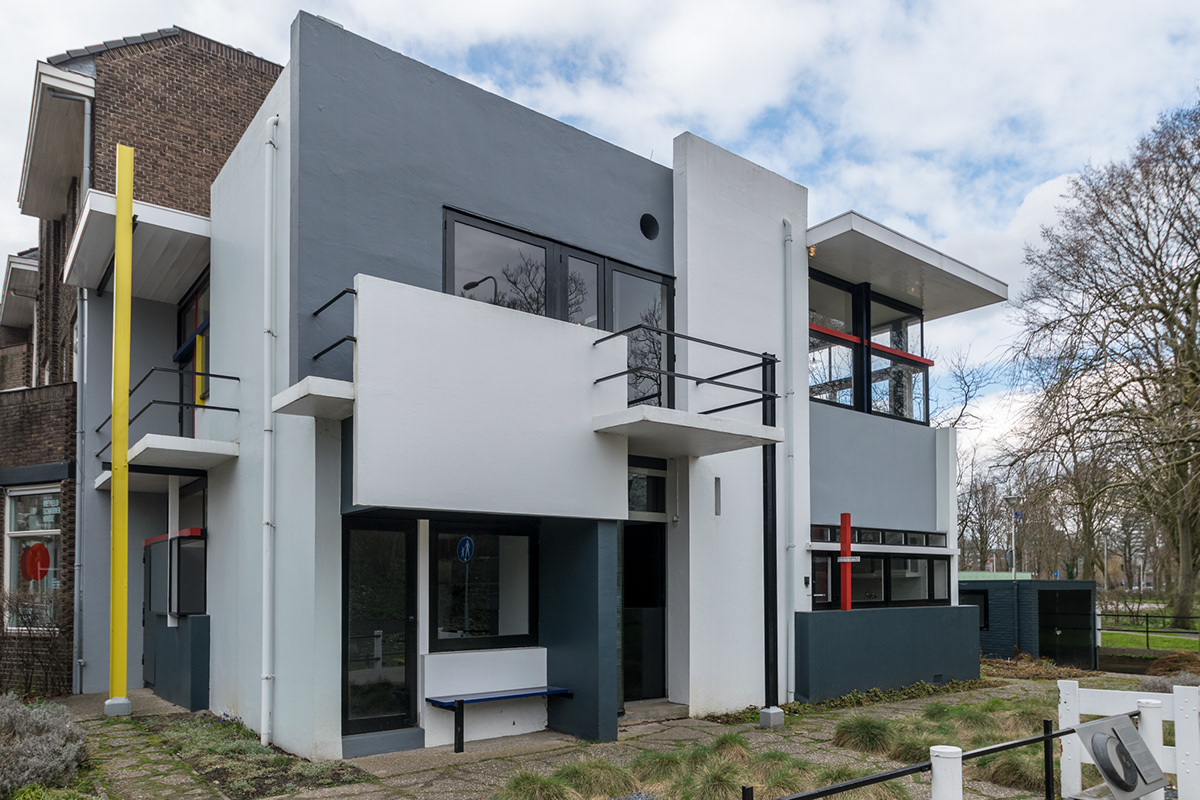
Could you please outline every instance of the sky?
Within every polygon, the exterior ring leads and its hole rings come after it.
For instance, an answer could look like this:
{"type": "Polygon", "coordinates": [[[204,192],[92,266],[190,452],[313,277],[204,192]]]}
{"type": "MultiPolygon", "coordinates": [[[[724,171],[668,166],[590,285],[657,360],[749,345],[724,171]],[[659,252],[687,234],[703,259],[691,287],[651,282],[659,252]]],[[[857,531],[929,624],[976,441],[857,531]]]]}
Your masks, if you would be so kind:
{"type": "MultiPolygon", "coordinates": [[[[9,254],[36,244],[36,222],[20,216],[16,204],[36,62],[69,49],[176,25],[282,63],[287,61],[290,24],[300,9],[331,19],[349,30],[669,166],[674,136],[686,129],[809,187],[810,225],[852,209],[1006,282],[1015,298],[1024,281],[1023,248],[1053,221],[1071,176],[1084,166],[1122,158],[1163,111],[1197,102],[1200,79],[1200,3],[1181,0],[988,0],[829,0],[679,0],[580,2],[565,0],[339,0],[316,0],[301,5],[283,0],[60,0],[51,6],[6,0],[1,22],[0,89],[6,114],[0,116],[0,242],[9,254]]],[[[939,360],[969,348],[972,362],[997,361],[1016,330],[1008,310],[1000,305],[929,325],[925,338],[939,360]]],[[[1002,429],[1012,404],[996,391],[984,401],[982,412],[1002,429]]]]}

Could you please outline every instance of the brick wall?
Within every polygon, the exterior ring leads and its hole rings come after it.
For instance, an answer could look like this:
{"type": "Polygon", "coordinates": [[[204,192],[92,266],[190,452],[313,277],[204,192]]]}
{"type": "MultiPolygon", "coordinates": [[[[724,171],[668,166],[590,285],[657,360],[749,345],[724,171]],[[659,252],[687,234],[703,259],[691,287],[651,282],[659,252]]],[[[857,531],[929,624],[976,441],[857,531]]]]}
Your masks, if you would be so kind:
{"type": "Polygon", "coordinates": [[[30,348],[28,344],[16,344],[7,346],[0,346],[0,391],[29,386],[30,348]]]}
{"type": "Polygon", "coordinates": [[[75,460],[75,383],[63,383],[35,388],[0,393],[0,468],[18,467],[75,460]]]}
{"type": "Polygon", "coordinates": [[[115,145],[123,144],[135,147],[134,188],[137,199],[208,216],[210,186],[283,68],[242,51],[181,30],[179,35],[97,53],[94,123],[94,185],[105,192],[115,192],[115,145]]]}

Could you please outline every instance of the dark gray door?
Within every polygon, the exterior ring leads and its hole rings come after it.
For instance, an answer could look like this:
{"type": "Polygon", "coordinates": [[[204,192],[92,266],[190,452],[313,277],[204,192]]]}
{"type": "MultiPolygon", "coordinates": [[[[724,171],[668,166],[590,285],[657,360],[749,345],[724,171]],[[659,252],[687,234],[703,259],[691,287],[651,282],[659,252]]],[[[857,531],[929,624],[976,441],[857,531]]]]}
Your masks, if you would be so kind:
{"type": "Polygon", "coordinates": [[[666,574],[666,531],[663,523],[629,521],[624,526],[621,552],[622,588],[622,653],[623,701],[659,698],[666,696],[665,664],[666,574]]]}

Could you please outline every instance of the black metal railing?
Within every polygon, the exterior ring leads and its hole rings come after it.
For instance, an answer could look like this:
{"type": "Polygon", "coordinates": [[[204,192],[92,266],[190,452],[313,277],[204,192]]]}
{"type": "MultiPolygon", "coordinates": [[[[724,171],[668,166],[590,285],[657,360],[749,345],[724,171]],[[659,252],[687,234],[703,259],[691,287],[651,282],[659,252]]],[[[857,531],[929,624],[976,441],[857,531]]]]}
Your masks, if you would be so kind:
{"type": "MultiPolygon", "coordinates": [[[[1173,650],[1182,650],[1182,647],[1151,647],[1151,636],[1160,637],[1160,645],[1164,639],[1178,640],[1180,645],[1193,645],[1189,648],[1194,651],[1200,648],[1200,636],[1194,626],[1200,617],[1192,616],[1178,617],[1170,613],[1154,614],[1143,612],[1100,612],[1102,640],[1105,633],[1122,634],[1138,634],[1137,642],[1140,646],[1144,641],[1144,649],[1173,650]],[[1189,627],[1179,627],[1175,624],[1180,621],[1185,621],[1189,627]]],[[[1138,646],[1128,642],[1120,644],[1107,645],[1121,647],[1138,646]]]]}
{"type": "MultiPolygon", "coordinates": [[[[129,418],[130,427],[148,411],[155,406],[174,407],[178,409],[177,418],[178,436],[194,436],[194,430],[190,430],[187,424],[189,419],[185,412],[190,409],[202,408],[206,410],[239,413],[240,409],[233,407],[221,406],[205,403],[199,403],[182,399],[191,395],[187,392],[189,380],[224,380],[240,382],[239,377],[213,373],[157,367],[153,367],[134,385],[128,394],[131,401],[134,396],[155,373],[176,375],[178,379],[178,400],[151,399],[138,411],[129,418]]],[[[94,430],[99,434],[112,420],[111,413],[94,430]]],[[[94,454],[98,457],[111,447],[111,440],[94,454]]]]}
{"type": "Polygon", "coordinates": [[[672,406],[673,397],[670,381],[677,379],[755,395],[749,399],[704,410],[700,414],[713,414],[776,400],[780,396],[775,391],[775,373],[779,359],[768,353],[759,353],[706,340],[646,324],[639,324],[599,338],[592,344],[597,345],[620,336],[628,336],[630,344],[627,357],[628,369],[596,379],[597,384],[626,376],[629,387],[628,406],[647,404],[672,406]],[[673,370],[674,343],[681,340],[748,357],[754,361],[708,376],[697,376],[673,370]],[[758,370],[761,384],[757,387],[730,382],[725,379],[758,370]]]}
{"type": "MultiPolygon", "coordinates": [[[[356,289],[351,288],[344,288],[335,295],[311,313],[313,317],[319,316],[323,312],[343,297],[349,295],[357,295],[356,289]]],[[[339,346],[348,342],[355,343],[357,338],[353,335],[346,335],[311,356],[311,360],[315,361],[339,346]]]]}
{"type": "MultiPolygon", "coordinates": [[[[1044,800],[1054,800],[1055,791],[1053,740],[1076,733],[1076,727],[1054,730],[1051,720],[1043,720],[1043,734],[963,752],[961,758],[965,761],[997,753],[1041,743],[1043,747],[1044,800]]],[[[932,760],[854,779],[820,788],[782,797],[776,800],[814,800],[839,794],[896,779],[932,770],[932,760]]],[[[742,791],[742,800],[754,800],[754,788],[743,786],[742,791]]],[[[1125,715],[1134,720],[1140,716],[1140,712],[1132,711],[1125,715]]]]}

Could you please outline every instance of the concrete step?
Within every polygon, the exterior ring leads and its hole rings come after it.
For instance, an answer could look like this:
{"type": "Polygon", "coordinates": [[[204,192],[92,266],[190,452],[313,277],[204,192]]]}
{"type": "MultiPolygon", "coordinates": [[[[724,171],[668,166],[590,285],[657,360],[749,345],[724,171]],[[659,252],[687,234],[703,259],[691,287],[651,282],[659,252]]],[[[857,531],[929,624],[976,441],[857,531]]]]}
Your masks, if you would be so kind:
{"type": "Polygon", "coordinates": [[[682,719],[689,718],[689,706],[670,702],[664,698],[653,699],[636,701],[626,701],[625,706],[625,714],[619,717],[619,723],[623,725],[643,722],[682,719]]]}

